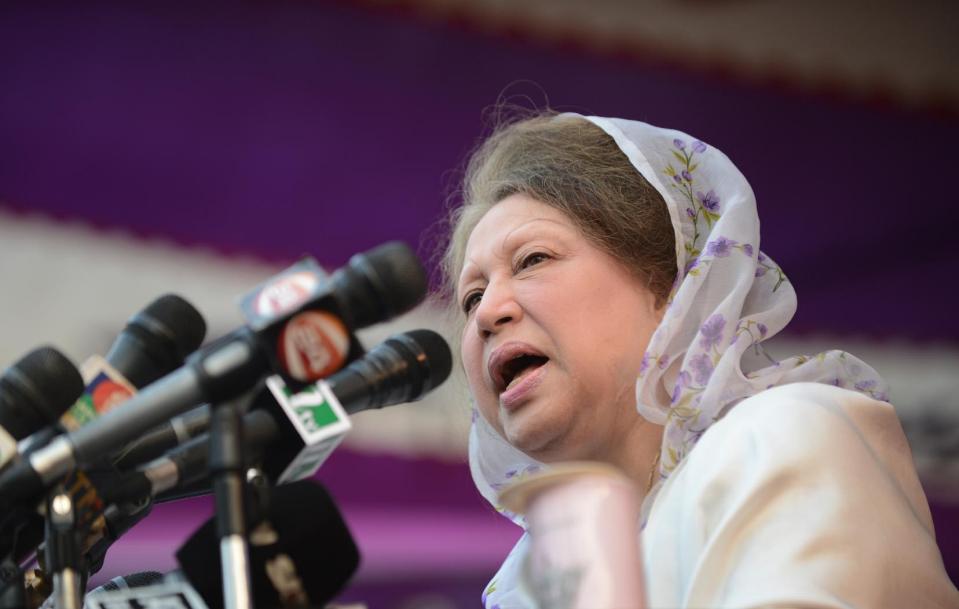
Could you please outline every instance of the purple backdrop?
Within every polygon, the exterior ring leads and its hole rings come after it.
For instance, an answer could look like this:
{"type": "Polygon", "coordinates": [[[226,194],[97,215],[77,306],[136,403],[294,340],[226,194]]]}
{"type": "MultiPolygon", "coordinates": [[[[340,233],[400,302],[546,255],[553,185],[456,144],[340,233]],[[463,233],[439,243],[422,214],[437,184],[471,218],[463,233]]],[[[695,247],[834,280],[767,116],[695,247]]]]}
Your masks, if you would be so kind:
{"type": "Polygon", "coordinates": [[[956,215],[947,182],[956,165],[959,123],[926,116],[763,90],[606,57],[591,56],[471,33],[338,3],[316,2],[291,3],[167,3],[147,9],[110,1],[90,7],[5,3],[0,29],[0,198],[10,205],[176,239],[285,261],[309,251],[328,264],[339,264],[351,253],[396,237],[415,244],[438,217],[450,176],[481,132],[481,112],[507,84],[520,79],[535,80],[558,107],[642,119],[687,130],[727,152],[750,179],[759,197],[765,250],[783,265],[802,297],[794,331],[860,332],[928,339],[959,340],[953,295],[938,274],[958,262],[946,219],[956,215]]]}
{"type": "MultiPolygon", "coordinates": [[[[457,168],[482,132],[482,112],[509,83],[533,80],[559,109],[628,117],[683,129],[726,151],[750,179],[758,197],[763,223],[763,249],[783,265],[800,294],[800,310],[791,330],[958,341],[954,291],[942,274],[959,263],[951,228],[957,211],[948,187],[958,160],[959,123],[947,119],[753,87],[609,57],[495,37],[338,2],[170,2],[146,8],[115,1],[82,5],[5,2],[0,11],[0,199],[9,207],[127,228],[139,233],[285,262],[309,252],[328,265],[340,265],[352,253],[398,237],[431,253],[422,236],[439,219],[457,168]]],[[[398,538],[379,546],[394,508],[409,517],[414,538],[431,538],[412,521],[431,523],[440,507],[447,516],[443,531],[473,531],[437,550],[434,563],[420,562],[421,574],[433,569],[474,592],[516,533],[481,505],[462,466],[368,458],[346,453],[329,463],[322,474],[343,503],[373,563],[387,555],[395,565],[411,540],[398,538]],[[443,571],[451,546],[463,562],[478,557],[467,575],[443,571]],[[359,474],[377,476],[374,486],[359,474]]],[[[188,504],[171,508],[138,535],[164,538],[163,548],[172,548],[170,528],[185,533],[178,509],[198,518],[204,509],[188,504]]],[[[955,578],[959,561],[957,532],[941,525],[938,534],[955,578]]],[[[936,511],[955,522],[955,510],[941,506],[936,511]]],[[[112,563],[119,572],[136,567],[124,561],[112,563]]],[[[129,552],[142,554],[149,545],[128,545],[129,552]]],[[[543,97],[530,85],[511,88],[543,97]]]]}

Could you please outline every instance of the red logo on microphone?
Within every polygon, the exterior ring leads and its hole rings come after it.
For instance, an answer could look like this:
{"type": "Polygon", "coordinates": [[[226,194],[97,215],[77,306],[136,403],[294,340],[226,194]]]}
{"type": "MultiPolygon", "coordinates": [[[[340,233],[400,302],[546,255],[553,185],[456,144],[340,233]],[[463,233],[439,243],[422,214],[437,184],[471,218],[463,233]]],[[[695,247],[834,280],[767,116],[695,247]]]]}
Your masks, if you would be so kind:
{"type": "Polygon", "coordinates": [[[289,376],[303,382],[313,382],[328,376],[343,366],[350,348],[350,336],[346,327],[335,315],[322,311],[308,311],[294,316],[285,326],[280,334],[278,342],[278,351],[281,363],[289,376]]]}

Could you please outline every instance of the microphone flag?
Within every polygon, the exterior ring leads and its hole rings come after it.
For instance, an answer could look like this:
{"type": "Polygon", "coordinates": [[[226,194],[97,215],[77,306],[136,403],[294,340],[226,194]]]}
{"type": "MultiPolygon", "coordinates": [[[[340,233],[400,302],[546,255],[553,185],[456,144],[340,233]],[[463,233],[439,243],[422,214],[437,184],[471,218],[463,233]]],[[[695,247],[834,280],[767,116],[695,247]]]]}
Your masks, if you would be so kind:
{"type": "Polygon", "coordinates": [[[290,422],[303,442],[303,446],[299,452],[283,470],[277,480],[278,485],[306,478],[314,474],[352,428],[350,418],[328,385],[322,381],[306,387],[294,393],[277,374],[266,379],[266,385],[286,419],[290,422]]]}
{"type": "Polygon", "coordinates": [[[62,415],[60,422],[67,431],[73,431],[101,416],[135,394],[136,390],[122,375],[101,356],[92,355],[81,365],[81,373],[86,387],[79,399],[62,415]]]}
{"type": "Polygon", "coordinates": [[[240,299],[240,309],[249,327],[255,331],[262,332],[267,342],[274,346],[269,351],[275,369],[282,370],[288,380],[307,383],[324,378],[363,354],[363,347],[350,330],[340,319],[346,311],[341,311],[335,293],[334,279],[313,258],[307,257],[253,289],[240,299]],[[312,301],[317,305],[299,310],[312,301]]]}
{"type": "Polygon", "coordinates": [[[207,609],[207,605],[193,587],[185,582],[168,582],[160,584],[106,591],[98,591],[88,594],[84,600],[84,609],[207,609]]]}

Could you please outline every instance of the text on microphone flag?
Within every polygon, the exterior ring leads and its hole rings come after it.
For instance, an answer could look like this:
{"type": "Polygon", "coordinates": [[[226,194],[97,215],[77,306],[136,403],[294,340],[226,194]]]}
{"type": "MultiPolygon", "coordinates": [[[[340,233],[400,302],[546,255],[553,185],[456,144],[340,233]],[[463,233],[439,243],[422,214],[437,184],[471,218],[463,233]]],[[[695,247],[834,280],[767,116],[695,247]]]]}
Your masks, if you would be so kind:
{"type": "Polygon", "coordinates": [[[295,393],[286,385],[280,376],[275,375],[266,379],[266,385],[277,404],[294,427],[304,444],[302,449],[279,476],[278,483],[284,483],[305,478],[314,473],[339,444],[352,427],[349,417],[336,397],[325,382],[318,382],[295,393]]]}

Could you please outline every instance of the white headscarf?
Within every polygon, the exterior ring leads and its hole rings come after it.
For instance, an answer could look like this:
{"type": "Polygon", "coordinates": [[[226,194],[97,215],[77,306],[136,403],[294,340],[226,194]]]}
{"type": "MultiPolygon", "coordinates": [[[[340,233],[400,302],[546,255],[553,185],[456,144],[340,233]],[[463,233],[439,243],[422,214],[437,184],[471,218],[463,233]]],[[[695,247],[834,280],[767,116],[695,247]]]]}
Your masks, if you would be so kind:
{"type": "MultiPolygon", "coordinates": [[[[795,356],[778,362],[764,353],[761,343],[783,329],[796,312],[796,294],[781,268],[759,250],[759,224],[753,192],[744,176],[723,153],[684,133],[629,120],[583,116],[610,135],[635,168],[665,200],[674,229],[678,272],[663,319],[651,338],[635,383],[638,409],[643,418],[665,427],[657,483],[645,502],[646,510],[660,485],[694,447],[701,435],[739,401],[773,386],[802,381],[827,383],[864,393],[879,400],[887,400],[886,387],[873,368],[843,351],[829,351],[813,356],[795,356]]],[[[524,520],[497,507],[498,490],[518,478],[546,467],[509,445],[475,409],[470,438],[470,465],[475,484],[486,499],[522,527],[524,520]]],[[[483,596],[486,607],[511,607],[517,555],[526,542],[525,534],[483,596]]]]}

